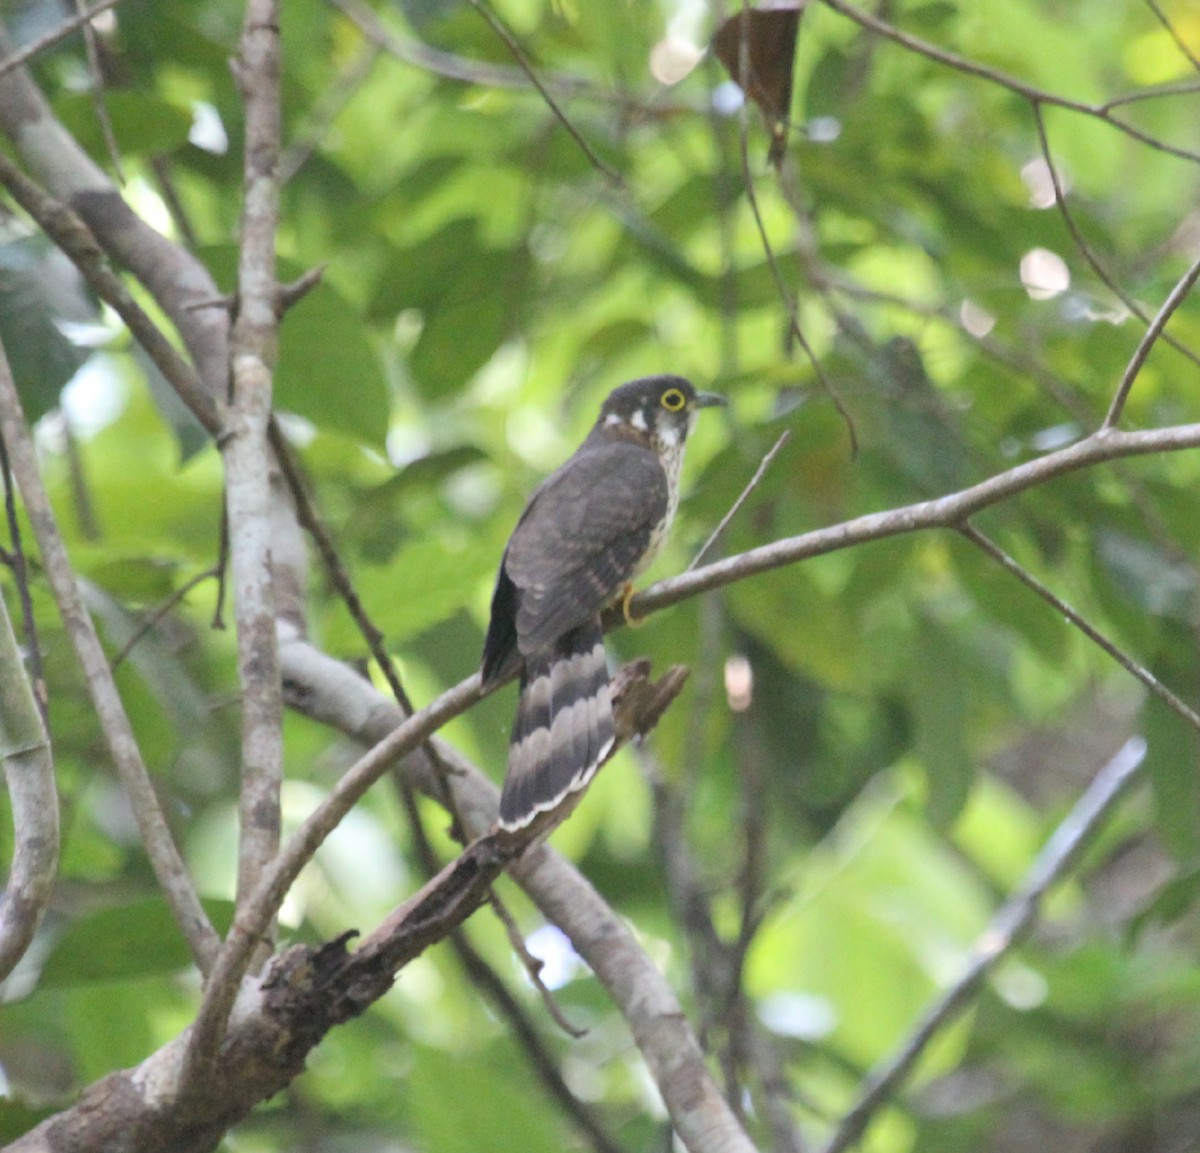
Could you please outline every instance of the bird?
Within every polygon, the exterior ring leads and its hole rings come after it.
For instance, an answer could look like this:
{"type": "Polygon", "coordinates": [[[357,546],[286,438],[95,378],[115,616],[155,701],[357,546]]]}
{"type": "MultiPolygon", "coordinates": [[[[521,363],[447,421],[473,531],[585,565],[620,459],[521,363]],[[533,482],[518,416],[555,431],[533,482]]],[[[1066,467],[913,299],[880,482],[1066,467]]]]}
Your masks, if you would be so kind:
{"type": "Polygon", "coordinates": [[[586,785],[611,750],[615,739],[612,693],[600,614],[620,598],[628,621],[633,579],[650,566],[676,515],[683,451],[701,408],[726,404],[724,396],[697,390],[689,380],[673,374],[638,378],[615,388],[602,403],[598,418],[580,447],[533,491],[507,544],[498,570],[482,657],[481,686],[486,692],[519,668],[519,692],[500,803],[499,827],[515,832],[586,785]]]}

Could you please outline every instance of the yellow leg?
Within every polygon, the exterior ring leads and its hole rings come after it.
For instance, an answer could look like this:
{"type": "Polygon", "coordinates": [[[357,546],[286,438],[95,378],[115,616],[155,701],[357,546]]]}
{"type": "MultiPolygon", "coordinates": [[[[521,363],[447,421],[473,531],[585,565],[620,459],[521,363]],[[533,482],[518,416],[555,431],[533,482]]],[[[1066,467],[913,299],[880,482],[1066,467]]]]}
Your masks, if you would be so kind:
{"type": "Polygon", "coordinates": [[[636,588],[632,582],[626,582],[621,600],[624,619],[630,628],[638,628],[646,623],[646,618],[635,616],[630,610],[630,602],[636,588]]]}

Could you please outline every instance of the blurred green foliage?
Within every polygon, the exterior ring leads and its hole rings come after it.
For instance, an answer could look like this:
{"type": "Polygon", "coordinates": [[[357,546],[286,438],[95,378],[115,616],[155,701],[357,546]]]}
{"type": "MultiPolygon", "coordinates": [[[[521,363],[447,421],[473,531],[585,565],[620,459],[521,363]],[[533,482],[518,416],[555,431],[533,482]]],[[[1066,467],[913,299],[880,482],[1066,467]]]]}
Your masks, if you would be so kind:
{"type": "MultiPolygon", "coordinates": [[[[670,89],[655,83],[646,63],[668,31],[702,44],[712,21],[694,6],[504,0],[495,4],[619,187],[592,166],[469,4],[378,3],[374,16],[402,45],[435,48],[471,76],[486,64],[512,70],[513,88],[449,78],[379,52],[335,5],[286,3],[281,277],[326,263],[323,283],[283,321],[277,398],[348,567],[419,703],[476,668],[494,566],[527,493],[582,437],[607,389],[636,374],[675,371],[731,396],[730,419],[705,418],[688,453],[687,500],[654,576],[682,570],[784,428],[793,438],[722,541],[724,553],[957,489],[1096,428],[1143,330],[1093,271],[1044,191],[1034,114],[1023,98],[878,39],[815,2],[801,24],[792,133],[782,180],[763,163],[768,142],[754,115],[745,120],[757,198],[803,329],[851,417],[860,449],[795,343],[741,185],[738,117],[713,110],[725,78],[709,59],[670,89]],[[1066,262],[1067,290],[1036,300],[1021,286],[1021,258],[1042,247],[1066,262]]],[[[610,639],[616,655],[693,664],[697,676],[645,750],[687,801],[686,829],[724,933],[737,934],[743,810],[761,805],[768,913],[746,960],[746,988],[795,1085],[795,1120],[816,1137],[831,1130],[868,1068],[903,1040],[1082,786],[1131,730],[1147,736],[1150,781],[1051,908],[1048,925],[1003,968],[867,1138],[871,1152],[1028,1148],[1021,1137],[1152,1149],[1185,1122],[1200,1089],[1200,983],[1195,966],[1200,825],[1196,736],[1026,589],[963,541],[932,534],[866,545],[733,586],[610,639]],[[748,710],[729,710],[721,673],[734,654],[748,657],[756,682],[748,710]]],[[[215,561],[221,496],[220,465],[109,322],[17,220],[0,250],[0,331],[45,451],[45,468],[104,639],[117,652],[142,614],[215,561]]],[[[188,1023],[197,990],[137,839],[47,592],[35,584],[66,836],[62,875],[41,942],[0,1003],[0,1140],[11,1138],[109,1070],[137,1061],[188,1023]]],[[[240,1128],[228,1148],[562,1149],[583,1143],[448,950],[437,949],[405,971],[392,995],[322,1045],[302,1080],[240,1128]]],[[[980,527],[1188,701],[1199,699],[1197,457],[1195,453],[1125,462],[1047,484],[979,517],[980,527]]],[[[104,40],[109,107],[134,206],[178,239],[190,235],[224,291],[231,288],[240,198],[240,104],[229,70],[243,14],[235,0],[125,0],[104,40]]],[[[207,580],[122,664],[118,683],[202,895],[224,904],[233,892],[238,733],[232,637],[211,627],[216,585],[207,580]]],[[[1197,71],[1144,3],[903,3],[886,6],[897,26],[1072,100],[1100,101],[1152,84],[1192,87],[1117,110],[1146,134],[1199,151],[1197,71]]],[[[1200,169],[1080,114],[1044,107],[1050,145],[1080,232],[1123,290],[1152,314],[1198,251],[1200,169]]],[[[632,752],[610,765],[556,841],[633,924],[696,1015],[705,1015],[651,842],[651,797],[632,752]]],[[[399,805],[381,785],[320,853],[284,908],[287,931],[311,940],[374,926],[420,877],[399,805]]],[[[660,1144],[661,1112],[624,1027],[587,971],[556,953],[563,1009],[586,1037],[560,1036],[526,987],[520,993],[576,1090],[628,1150],[660,1144]]],[[[1135,384],[1127,426],[1200,421],[1197,364],[1160,343],[1135,384]]],[[[351,754],[341,739],[302,717],[288,718],[285,821],[300,821],[351,754]]],[[[34,70],[63,120],[104,164],[79,43],[70,40],[39,58],[34,70]]],[[[462,751],[499,775],[512,699],[504,693],[447,730],[462,751]]],[[[346,660],[366,653],[345,609],[315,580],[313,639],[346,660]]],[[[470,938],[516,988],[523,984],[503,929],[480,913],[470,938]]],[[[1158,5],[1197,54],[1200,16],[1188,0],[1158,5]]],[[[1200,350],[1200,305],[1185,304],[1171,333],[1200,350]]],[[[507,887],[524,928],[537,916],[507,887]]]]}

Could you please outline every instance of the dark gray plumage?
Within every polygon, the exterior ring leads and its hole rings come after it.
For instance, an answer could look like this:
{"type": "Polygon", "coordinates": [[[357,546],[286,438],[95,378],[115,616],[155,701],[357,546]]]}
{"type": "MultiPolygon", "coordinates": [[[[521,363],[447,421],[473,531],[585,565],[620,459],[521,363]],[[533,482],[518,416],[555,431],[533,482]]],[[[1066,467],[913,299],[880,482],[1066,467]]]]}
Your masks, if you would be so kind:
{"type": "Polygon", "coordinates": [[[483,656],[482,679],[486,688],[520,664],[520,690],[500,808],[501,825],[516,830],[587,783],[615,740],[611,692],[600,621],[601,612],[652,559],[674,517],[684,444],[700,407],[724,403],[724,398],[697,391],[682,377],[658,376],[632,381],[610,393],[591,432],[578,450],[534,491],[510,539],[499,569],[483,656]]]}

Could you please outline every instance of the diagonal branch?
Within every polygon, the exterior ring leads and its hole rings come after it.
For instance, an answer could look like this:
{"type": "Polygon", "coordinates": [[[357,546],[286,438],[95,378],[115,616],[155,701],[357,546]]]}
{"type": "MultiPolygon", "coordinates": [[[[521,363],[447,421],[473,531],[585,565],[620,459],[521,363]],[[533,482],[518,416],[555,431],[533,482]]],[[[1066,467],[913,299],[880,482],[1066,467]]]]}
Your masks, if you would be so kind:
{"type": "Polygon", "coordinates": [[[94,625],[86,609],[38,467],[36,452],[6,358],[0,347],[0,433],[8,448],[12,467],[40,552],[43,566],[65,628],[79,660],[108,746],[129,801],[152,868],[201,973],[209,972],[216,954],[219,940],[206,915],[167,824],[94,625]]]}
{"type": "Polygon", "coordinates": [[[45,34],[20,49],[13,52],[0,61],[0,76],[26,63],[44,51],[65,39],[81,28],[85,28],[98,16],[108,10],[117,6],[123,0],[98,0],[95,4],[77,11],[75,15],[65,20],[45,34]]]}
{"type": "MultiPolygon", "coordinates": [[[[557,925],[596,975],[631,1028],[682,1139],[690,1150],[746,1150],[745,1136],[706,1069],[706,1062],[672,987],[636,939],[627,922],[612,909],[570,862],[544,843],[529,850],[512,865],[508,872],[552,924],[557,925]]],[[[292,644],[284,649],[287,680],[296,690],[294,705],[311,718],[332,726],[361,743],[377,744],[405,722],[398,704],[352,670],[308,645],[292,644]]],[[[454,806],[469,835],[479,835],[495,824],[500,790],[450,744],[435,740],[438,757],[448,765],[454,806]]],[[[408,758],[402,763],[406,781],[441,803],[443,783],[427,762],[408,758]]]]}
{"type": "Polygon", "coordinates": [[[1197,259],[1174,287],[1143,335],[1122,377],[1102,427],[1111,429],[1119,421],[1134,383],[1150,353],[1171,317],[1190,293],[1200,275],[1200,259],[1197,259]]]}
{"type": "Polygon", "coordinates": [[[1028,871],[1023,884],[1000,909],[974,944],[971,960],[962,976],[928,1009],[906,1042],[871,1074],[857,1102],[845,1116],[821,1153],[842,1153],[861,1138],[877,1110],[894,1095],[932,1039],[948,1025],[971,1003],[987,975],[1024,937],[1041,912],[1042,903],[1049,890],[1070,871],[1136,777],[1145,757],[1146,743],[1139,737],[1132,737],[1102,769],[1051,836],[1028,871]]]}
{"type": "Polygon", "coordinates": [[[1010,75],[949,51],[904,31],[846,0],[821,0],[827,7],[854,22],[864,29],[891,41],[910,51],[961,72],[993,83],[1032,102],[1056,106],[1103,121],[1128,136],[1156,150],[1195,163],[1200,163],[1200,154],[1173,145],[1154,137],[1112,114],[1105,103],[1095,104],[1074,100],[1046,91],[1010,75]]]}
{"type": "Polygon", "coordinates": [[[1200,732],[1200,715],[1167,687],[1147,669],[1133,660],[1112,641],[1092,625],[1080,614],[984,534],[967,523],[961,530],[963,536],[1002,566],[1105,652],[1189,725],[1200,732]]]}
{"type": "MultiPolygon", "coordinates": [[[[1052,154],[1042,106],[1035,101],[1033,110],[1040,150],[1053,186],[1057,208],[1070,235],[1080,253],[1096,275],[1133,315],[1147,325],[1152,325],[1151,318],[1141,304],[1128,294],[1109,273],[1083,235],[1068,204],[1066,192],[1052,154]]],[[[1200,364],[1200,357],[1159,325],[1157,330],[1165,342],[1195,363],[1200,364]]]]}

